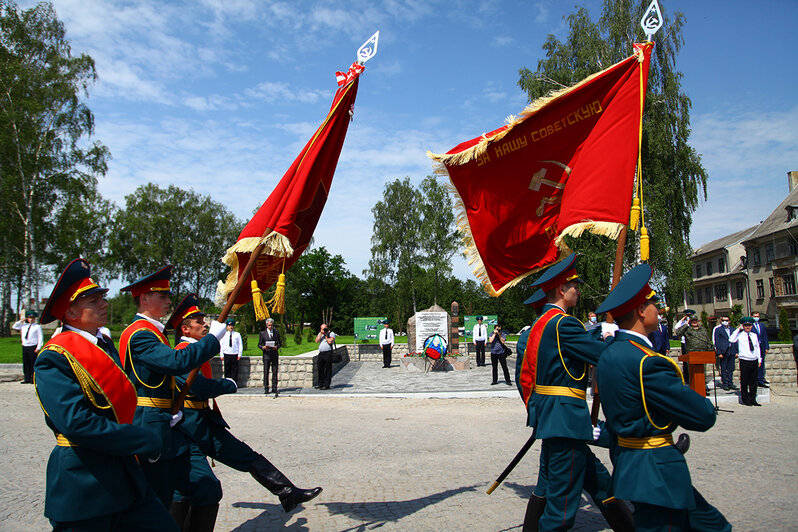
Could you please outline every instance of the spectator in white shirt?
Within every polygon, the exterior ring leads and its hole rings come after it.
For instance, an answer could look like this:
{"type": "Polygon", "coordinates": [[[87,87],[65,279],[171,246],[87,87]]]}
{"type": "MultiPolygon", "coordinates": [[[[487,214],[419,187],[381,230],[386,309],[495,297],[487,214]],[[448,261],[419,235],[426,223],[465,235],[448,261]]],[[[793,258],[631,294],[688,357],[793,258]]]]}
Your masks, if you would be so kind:
{"type": "Polygon", "coordinates": [[[757,383],[757,373],[762,361],[759,339],[756,333],[752,331],[754,320],[750,317],[742,317],[740,326],[732,333],[729,342],[737,344],[740,369],[741,393],[741,401],[744,406],[762,406],[756,401],[757,383]]]}
{"type": "Polygon", "coordinates": [[[390,321],[386,319],[382,321],[384,328],[380,331],[379,340],[383,353],[383,368],[390,368],[392,359],[392,350],[394,343],[394,331],[389,327],[390,321]]]}
{"type": "Polygon", "coordinates": [[[20,331],[22,350],[23,374],[23,384],[33,384],[33,367],[38,351],[42,348],[43,342],[43,332],[41,326],[36,323],[37,312],[28,309],[25,314],[25,318],[18,321],[12,326],[13,329],[20,331]]]}
{"type": "Polygon", "coordinates": [[[220,341],[221,351],[220,356],[223,360],[224,366],[224,377],[232,379],[237,382],[238,372],[238,365],[243,352],[243,344],[241,335],[234,330],[235,320],[229,318],[226,322],[226,332],[220,341]]]}
{"type": "Polygon", "coordinates": [[[488,337],[486,327],[483,323],[483,317],[479,316],[477,319],[477,323],[473,328],[473,340],[476,350],[476,366],[486,366],[485,359],[485,345],[488,337]]]}

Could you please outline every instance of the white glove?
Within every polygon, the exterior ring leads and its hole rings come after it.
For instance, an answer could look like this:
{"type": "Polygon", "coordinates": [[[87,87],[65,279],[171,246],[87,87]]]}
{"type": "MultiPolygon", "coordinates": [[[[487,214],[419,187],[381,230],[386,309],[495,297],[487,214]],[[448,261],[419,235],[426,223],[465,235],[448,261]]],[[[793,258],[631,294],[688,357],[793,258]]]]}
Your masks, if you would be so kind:
{"type": "Polygon", "coordinates": [[[596,441],[599,439],[601,432],[601,427],[597,425],[593,427],[593,440],[596,441]]]}
{"type": "Polygon", "coordinates": [[[210,325],[209,332],[219,340],[223,338],[226,332],[226,325],[215,320],[213,320],[210,325]]]}
{"type": "Polygon", "coordinates": [[[179,410],[177,414],[171,416],[170,424],[170,428],[172,428],[178,423],[179,423],[183,416],[183,412],[179,410]]]}
{"type": "Polygon", "coordinates": [[[228,380],[233,383],[236,387],[236,392],[238,388],[236,381],[234,379],[227,377],[229,378],[225,378],[225,380],[228,380]]]}
{"type": "Polygon", "coordinates": [[[161,455],[160,454],[155,458],[149,458],[147,459],[149,463],[155,463],[160,459],[161,455]]]}

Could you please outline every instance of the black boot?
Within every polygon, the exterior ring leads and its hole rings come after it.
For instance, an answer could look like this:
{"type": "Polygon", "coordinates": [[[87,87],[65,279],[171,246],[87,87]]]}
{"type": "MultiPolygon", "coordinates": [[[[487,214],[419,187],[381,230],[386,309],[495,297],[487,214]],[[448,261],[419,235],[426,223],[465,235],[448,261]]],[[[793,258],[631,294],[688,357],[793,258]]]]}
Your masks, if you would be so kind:
{"type": "Polygon", "coordinates": [[[278,496],[285,512],[289,512],[295,508],[298,504],[308,501],[316,497],[322,491],[321,487],[306,490],[298,488],[291,483],[289,479],[276,468],[263,455],[259,455],[250,467],[250,473],[258,482],[272,493],[278,496]]]}
{"type": "Polygon", "coordinates": [[[635,532],[633,515],[627,504],[623,501],[615,499],[610,502],[599,506],[602,514],[613,531],[618,532],[635,532]]]}
{"type": "Polygon", "coordinates": [[[170,507],[169,512],[181,530],[185,530],[185,526],[190,508],[190,503],[187,499],[180,501],[173,500],[170,507]]]}
{"type": "Polygon", "coordinates": [[[219,508],[219,504],[204,506],[192,506],[187,518],[184,532],[213,532],[219,508]]]}
{"type": "Polygon", "coordinates": [[[533,493],[530,497],[526,510],[522,532],[538,532],[538,522],[545,508],[546,498],[537,496],[533,493]]]}
{"type": "Polygon", "coordinates": [[[686,433],[682,433],[678,438],[677,442],[674,445],[679,451],[683,456],[687,452],[690,446],[690,436],[686,433]]]}

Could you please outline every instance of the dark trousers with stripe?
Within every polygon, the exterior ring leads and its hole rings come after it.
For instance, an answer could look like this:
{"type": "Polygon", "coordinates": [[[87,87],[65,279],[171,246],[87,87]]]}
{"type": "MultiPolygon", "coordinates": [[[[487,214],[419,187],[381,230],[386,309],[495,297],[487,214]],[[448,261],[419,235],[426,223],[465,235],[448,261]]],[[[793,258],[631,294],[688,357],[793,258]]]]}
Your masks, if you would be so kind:
{"type": "Polygon", "coordinates": [[[477,366],[482,366],[486,365],[485,344],[487,343],[483,340],[475,341],[476,356],[476,360],[477,366]]]}
{"type": "Polygon", "coordinates": [[[22,346],[23,375],[23,382],[29,383],[33,383],[34,365],[36,358],[36,346],[22,346]]]}
{"type": "Polygon", "coordinates": [[[224,377],[234,379],[237,383],[239,361],[238,360],[238,355],[234,354],[224,354],[223,359],[224,373],[224,377]]]}
{"type": "Polygon", "coordinates": [[[386,368],[390,367],[392,359],[392,348],[391,344],[382,344],[383,358],[383,367],[386,368]]]}
{"type": "Polygon", "coordinates": [[[752,361],[740,359],[740,375],[741,389],[740,391],[742,404],[747,405],[751,404],[756,400],[757,386],[757,377],[758,361],[752,361]]]}
{"type": "Polygon", "coordinates": [[[602,502],[611,496],[611,477],[605,466],[600,462],[589,448],[586,442],[564,438],[549,438],[542,441],[538,486],[545,486],[546,493],[542,494],[535,490],[537,495],[546,497],[545,510],[539,521],[539,530],[544,531],[567,530],[573,527],[581,500],[582,490],[586,490],[597,506],[602,507],[602,502]]]}

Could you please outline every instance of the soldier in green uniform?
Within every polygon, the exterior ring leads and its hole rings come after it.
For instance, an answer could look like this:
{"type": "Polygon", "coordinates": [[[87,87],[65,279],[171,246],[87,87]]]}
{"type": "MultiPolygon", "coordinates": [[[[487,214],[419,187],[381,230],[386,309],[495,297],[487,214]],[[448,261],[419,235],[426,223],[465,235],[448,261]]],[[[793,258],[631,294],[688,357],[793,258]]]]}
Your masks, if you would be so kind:
{"type": "Polygon", "coordinates": [[[90,277],[90,266],[84,259],[76,259],[67,266],[58,280],[43,312],[42,324],[58,319],[64,323],[63,330],[46,344],[36,359],[34,384],[48,426],[54,433],[56,444],[48,461],[44,516],[49,518],[55,531],[169,531],[178,529],[167,511],[145,479],[134,454],[142,460],[156,459],[161,451],[161,440],[152,429],[132,424],[137,399],[135,389],[120,365],[118,353],[110,339],[98,331],[106,324],[108,304],[104,297],[108,289],[99,287],[90,277]]]}
{"type": "Polygon", "coordinates": [[[710,401],[685,386],[680,368],[670,358],[654,352],[647,337],[658,326],[659,314],[656,303],[659,299],[648,284],[653,270],[646,264],[641,264],[626,274],[596,312],[611,312],[620,328],[598,362],[597,377],[607,428],[618,439],[614,457],[613,486],[615,496],[635,503],[634,522],[636,531],[680,531],[684,530],[723,531],[732,530],[725,518],[692,487],[689,471],[682,453],[674,446],[672,433],[678,426],[697,431],[706,431],[714,425],[716,413],[710,401]]]}
{"type": "Polygon", "coordinates": [[[592,425],[586,399],[588,366],[597,364],[601,353],[606,346],[596,335],[589,334],[582,323],[565,311],[577,305],[581,281],[575,268],[576,254],[549,268],[533,285],[545,293],[546,301],[540,317],[533,323],[517,362],[517,385],[527,408],[529,426],[534,427],[534,435],[542,441],[538,486],[530,499],[523,530],[565,530],[573,526],[583,490],[587,491],[614,530],[631,530],[631,516],[627,507],[620,501],[602,502],[610,498],[610,474],[587,446],[598,439],[601,431],[592,425]]]}
{"type": "MultiPolygon", "coordinates": [[[[213,379],[209,361],[205,362],[194,380],[184,403],[185,420],[175,428],[185,435],[191,463],[181,462],[182,468],[176,472],[179,497],[172,503],[171,512],[176,521],[187,531],[198,532],[213,530],[222,494],[221,484],[209,467],[206,455],[237,470],[250,473],[260,483],[279,498],[285,511],[289,512],[299,504],[314,499],[323,488],[305,489],[298,488],[265,458],[229,432],[229,427],[216,406],[210,409],[209,400],[224,394],[234,393],[238,390],[235,381],[229,378],[213,379]]],[[[183,349],[202,340],[206,335],[208,330],[204,320],[205,315],[199,308],[199,302],[195,294],[188,294],[181,302],[166,323],[176,331],[176,349],[183,349]]],[[[179,391],[185,386],[188,374],[176,377],[176,387],[179,391]]]]}
{"type": "Polygon", "coordinates": [[[158,320],[168,315],[171,305],[170,292],[171,264],[121,289],[132,293],[138,310],[133,322],[122,332],[119,345],[122,365],[136,388],[138,398],[134,423],[153,429],[159,434],[163,444],[161,459],[154,463],[142,461],[144,474],[167,509],[171,505],[175,484],[174,467],[183,467],[178,462],[189,462],[187,448],[182,434],[172,429],[183,415],[182,411],[173,416],[170,411],[174,397],[175,377],[197,367],[220,352],[219,340],[225,332],[224,324],[212,321],[210,334],[200,341],[181,350],[172,349],[164,333],[165,326],[158,320]]]}

